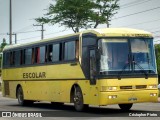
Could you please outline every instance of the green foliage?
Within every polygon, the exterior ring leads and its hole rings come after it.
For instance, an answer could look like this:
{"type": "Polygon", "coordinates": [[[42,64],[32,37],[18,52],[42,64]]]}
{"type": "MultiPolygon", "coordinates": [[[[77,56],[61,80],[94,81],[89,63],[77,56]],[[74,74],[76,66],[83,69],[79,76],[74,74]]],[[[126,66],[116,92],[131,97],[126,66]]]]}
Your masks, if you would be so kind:
{"type": "Polygon", "coordinates": [[[0,52],[2,52],[4,47],[7,45],[5,38],[3,38],[3,42],[1,44],[0,48],[0,52]]]}
{"type": "Polygon", "coordinates": [[[158,43],[156,46],[155,44],[155,48],[156,58],[157,70],[158,72],[159,82],[160,84],[160,45],[158,43]]]}
{"type": "Polygon", "coordinates": [[[100,24],[102,24],[106,23],[108,28],[110,24],[109,22],[110,22],[112,17],[116,14],[118,9],[120,9],[119,5],[118,4],[119,0],[94,0],[94,1],[96,5],[96,12],[99,14],[92,19],[95,21],[94,29],[95,28],[100,24]]]}
{"type": "Polygon", "coordinates": [[[43,17],[35,19],[38,23],[49,23],[52,25],[59,24],[68,28],[73,28],[71,29],[75,32],[80,32],[78,31],[82,28],[88,29],[86,28],[95,28],[100,24],[106,23],[107,25],[108,26],[109,26],[109,22],[112,16],[118,12],[114,12],[119,9],[118,2],[120,0],[56,0],[56,3],[54,4],[50,4],[48,10],[47,14],[43,17]]]}
{"type": "MultiPolygon", "coordinates": [[[[3,49],[7,44],[5,38],[3,38],[3,41],[0,46],[0,52],[1,54],[3,50],[3,49]]],[[[0,54],[0,77],[1,75],[1,67],[2,55],[0,54]]]]}

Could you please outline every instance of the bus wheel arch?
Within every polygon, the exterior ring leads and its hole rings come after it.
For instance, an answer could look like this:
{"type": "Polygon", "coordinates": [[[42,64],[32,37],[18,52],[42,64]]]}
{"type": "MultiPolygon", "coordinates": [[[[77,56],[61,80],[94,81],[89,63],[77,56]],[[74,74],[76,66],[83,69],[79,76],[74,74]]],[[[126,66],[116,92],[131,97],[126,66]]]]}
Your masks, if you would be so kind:
{"type": "Polygon", "coordinates": [[[122,111],[129,111],[133,105],[133,103],[128,103],[130,104],[119,104],[119,108],[120,107],[122,111]]]}
{"type": "Polygon", "coordinates": [[[83,94],[81,89],[79,85],[75,84],[74,84],[71,89],[71,102],[75,103],[74,104],[74,108],[75,106],[76,111],[82,111],[86,109],[87,107],[88,109],[88,105],[84,104],[83,94]]]}
{"type": "Polygon", "coordinates": [[[24,103],[25,99],[24,101],[24,95],[23,90],[21,85],[17,85],[16,92],[16,96],[18,100],[18,103],[23,106],[25,102],[24,103]]]}
{"type": "Polygon", "coordinates": [[[24,94],[22,86],[19,84],[18,84],[16,88],[16,96],[18,100],[19,105],[23,106],[28,105],[32,105],[34,101],[30,100],[25,100],[24,98],[24,94]]]}

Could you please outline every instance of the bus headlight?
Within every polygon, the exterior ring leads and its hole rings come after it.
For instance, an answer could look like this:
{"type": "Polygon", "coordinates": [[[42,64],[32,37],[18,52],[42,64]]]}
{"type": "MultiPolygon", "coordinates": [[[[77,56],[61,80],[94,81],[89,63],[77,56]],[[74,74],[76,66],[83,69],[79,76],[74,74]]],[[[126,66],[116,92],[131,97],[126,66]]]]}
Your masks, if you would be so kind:
{"type": "Polygon", "coordinates": [[[113,86],[111,86],[107,88],[109,89],[107,90],[117,90],[117,87],[113,86]]]}
{"type": "Polygon", "coordinates": [[[117,97],[117,95],[109,95],[108,98],[111,99],[116,99],[117,97]]]}
{"type": "Polygon", "coordinates": [[[157,96],[157,93],[150,93],[150,96],[157,96]]]}
{"type": "Polygon", "coordinates": [[[157,85],[149,85],[148,88],[150,89],[157,88],[157,85]]]}
{"type": "Polygon", "coordinates": [[[115,86],[101,86],[101,91],[112,91],[117,90],[117,87],[115,86]]]}

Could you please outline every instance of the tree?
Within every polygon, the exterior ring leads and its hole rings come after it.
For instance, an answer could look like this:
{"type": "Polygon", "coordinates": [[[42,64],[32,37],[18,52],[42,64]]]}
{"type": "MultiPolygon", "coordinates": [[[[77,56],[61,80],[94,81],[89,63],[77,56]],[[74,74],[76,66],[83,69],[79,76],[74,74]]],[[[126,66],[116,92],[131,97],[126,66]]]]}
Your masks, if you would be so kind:
{"type": "Polygon", "coordinates": [[[107,27],[109,27],[111,19],[116,13],[117,15],[117,10],[120,9],[119,4],[118,5],[119,0],[94,0],[94,2],[96,6],[96,10],[95,11],[97,12],[97,16],[95,13],[96,16],[92,16],[94,17],[92,18],[95,23],[94,28],[98,28],[96,27],[100,24],[102,24],[106,23],[107,25],[107,27]]]}
{"type": "Polygon", "coordinates": [[[156,44],[155,46],[156,60],[157,68],[159,81],[160,84],[160,44],[156,44]]]}
{"type": "Polygon", "coordinates": [[[3,38],[3,42],[1,44],[0,48],[0,52],[2,52],[4,47],[7,45],[6,40],[7,39],[3,38]]]}
{"type": "MultiPolygon", "coordinates": [[[[7,45],[6,40],[7,39],[3,38],[3,42],[1,44],[0,49],[0,64],[1,62],[2,60],[2,54],[1,54],[3,50],[3,48],[7,45]]],[[[1,69],[0,70],[0,77],[1,75],[1,69]]],[[[1,64],[0,65],[0,69],[1,68],[1,64]]]]}
{"type": "Polygon", "coordinates": [[[68,28],[73,28],[71,29],[75,32],[79,32],[80,29],[85,28],[85,29],[90,28],[96,28],[99,24],[103,24],[106,23],[109,28],[109,21],[113,15],[117,13],[118,12],[114,12],[119,9],[118,2],[120,0],[56,0],[55,6],[54,4],[50,4],[48,10],[47,14],[43,15],[45,16],[40,18],[34,19],[39,23],[43,23],[41,24],[49,23],[53,25],[57,24],[57,23],[68,28]]]}
{"type": "Polygon", "coordinates": [[[87,28],[90,27],[90,23],[89,25],[88,22],[90,14],[92,14],[92,10],[90,10],[94,7],[92,2],[89,0],[56,0],[56,5],[50,4],[48,11],[48,13],[44,16],[46,17],[38,18],[36,20],[37,22],[42,23],[49,23],[53,24],[53,25],[58,23],[59,24],[62,26],[64,25],[65,26],[72,29],[75,32],[79,32],[79,29],[83,28],[87,28]]]}

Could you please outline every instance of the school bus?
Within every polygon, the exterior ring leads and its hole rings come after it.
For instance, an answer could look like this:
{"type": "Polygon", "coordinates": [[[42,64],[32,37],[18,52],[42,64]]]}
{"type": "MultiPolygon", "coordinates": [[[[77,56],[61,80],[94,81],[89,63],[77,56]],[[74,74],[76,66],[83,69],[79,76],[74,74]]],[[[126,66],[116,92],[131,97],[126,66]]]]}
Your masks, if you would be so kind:
{"type": "Polygon", "coordinates": [[[21,105],[25,105],[30,104],[36,101],[50,101],[52,104],[73,103],[77,111],[82,111],[90,105],[104,106],[114,104],[118,104],[122,110],[129,110],[134,103],[151,102],[157,102],[158,96],[158,91],[157,84],[158,84],[153,41],[153,37],[151,33],[141,30],[126,28],[105,28],[101,29],[94,29],[64,36],[41,40],[39,41],[26,44],[16,45],[11,45],[4,48],[3,55],[2,77],[3,81],[3,96],[18,99],[18,103],[21,105]]]}

